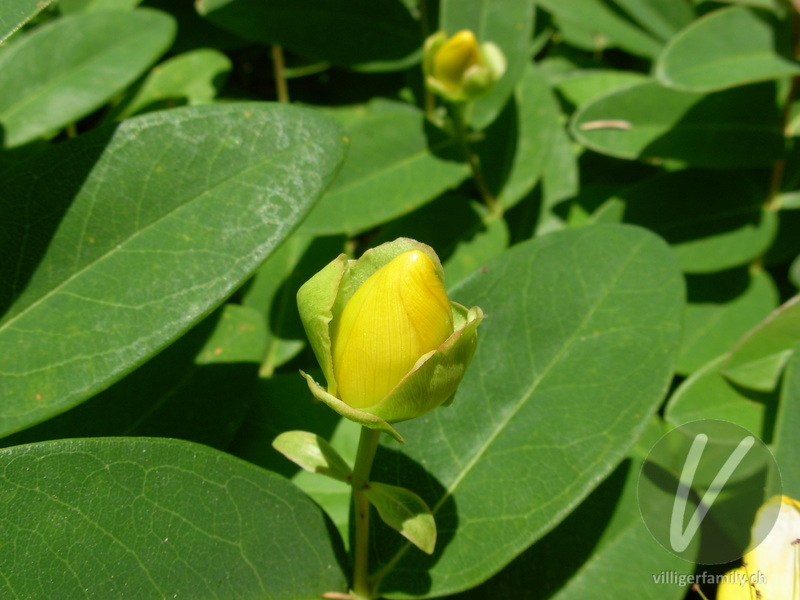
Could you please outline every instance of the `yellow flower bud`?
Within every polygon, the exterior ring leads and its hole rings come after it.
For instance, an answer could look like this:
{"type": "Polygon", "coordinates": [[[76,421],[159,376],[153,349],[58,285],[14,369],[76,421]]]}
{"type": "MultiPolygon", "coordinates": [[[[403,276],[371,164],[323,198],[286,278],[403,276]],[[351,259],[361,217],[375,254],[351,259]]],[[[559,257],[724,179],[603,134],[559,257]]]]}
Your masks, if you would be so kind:
{"type": "Polygon", "coordinates": [[[442,31],[435,33],[426,40],[423,53],[423,65],[426,87],[431,91],[452,102],[465,102],[474,100],[489,93],[505,71],[506,67],[505,57],[499,47],[489,41],[479,44],[473,32],[469,30],[463,30],[456,33],[448,39],[446,34],[442,31]]]}
{"type": "Polygon", "coordinates": [[[468,30],[462,30],[454,35],[440,47],[433,60],[433,76],[449,89],[455,91],[461,86],[465,73],[470,67],[481,64],[477,40],[473,32],[468,30]]]}
{"type": "Polygon", "coordinates": [[[430,258],[420,251],[412,250],[399,255],[370,276],[347,303],[335,327],[332,338],[333,366],[339,397],[353,408],[367,408],[376,404],[389,393],[423,355],[438,348],[453,332],[454,327],[450,304],[442,283],[430,258]]]}
{"type": "Polygon", "coordinates": [[[797,600],[800,596],[800,503],[786,496],[776,496],[768,501],[759,509],[753,527],[751,544],[758,544],[744,556],[744,566],[729,572],[718,588],[717,595],[718,600],[749,600],[754,597],[763,600],[797,600]]]}
{"type": "Polygon", "coordinates": [[[369,250],[358,260],[349,260],[342,254],[304,284],[298,292],[298,307],[303,324],[327,382],[327,390],[303,372],[313,396],[343,416],[367,427],[384,431],[401,441],[401,437],[391,424],[417,417],[440,406],[450,404],[473,356],[477,345],[477,328],[484,316],[479,307],[467,308],[448,299],[443,283],[443,269],[433,249],[414,240],[401,238],[369,250]]]}

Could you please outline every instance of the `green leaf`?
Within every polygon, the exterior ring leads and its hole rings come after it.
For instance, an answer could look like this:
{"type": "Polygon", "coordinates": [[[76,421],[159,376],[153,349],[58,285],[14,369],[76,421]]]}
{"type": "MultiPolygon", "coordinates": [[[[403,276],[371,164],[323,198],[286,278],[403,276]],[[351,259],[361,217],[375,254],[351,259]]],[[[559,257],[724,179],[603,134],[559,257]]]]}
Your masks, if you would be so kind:
{"type": "Polygon", "coordinates": [[[503,51],[507,61],[507,68],[500,80],[496,83],[491,93],[473,103],[470,123],[477,130],[482,130],[498,116],[508,101],[526,70],[526,66],[529,62],[529,45],[533,30],[534,14],[534,4],[532,0],[441,0],[440,16],[440,28],[450,35],[464,29],[472,30],[480,43],[493,42],[503,51]]]}
{"type": "Polygon", "coordinates": [[[0,0],[0,44],[4,41],[23,25],[34,17],[42,10],[51,4],[54,0],[0,0]]]}
{"type": "Polygon", "coordinates": [[[729,359],[722,368],[723,374],[735,383],[751,389],[768,392],[775,389],[784,367],[791,356],[793,349],[800,339],[800,296],[795,296],[772,313],[761,323],[742,338],[732,351],[729,359]]]}
{"type": "MultiPolygon", "coordinates": [[[[660,239],[636,227],[600,225],[553,233],[513,247],[452,291],[450,296],[458,302],[480,306],[488,315],[479,332],[478,350],[452,406],[398,426],[408,444],[380,446],[372,478],[415,490],[432,509],[440,531],[433,558],[398,548],[396,569],[390,571],[379,590],[389,597],[438,596],[473,587],[493,574],[564,518],[620,461],[659,404],[669,382],[679,343],[683,305],[682,281],[674,256],[660,239]]],[[[383,564],[396,565],[383,553],[383,564]]]]}
{"type": "Polygon", "coordinates": [[[436,525],[432,514],[429,508],[421,498],[409,490],[399,487],[371,481],[365,491],[368,500],[376,509],[383,521],[424,552],[432,555],[436,542],[436,525]]]}
{"type": "Polygon", "coordinates": [[[6,147],[17,146],[53,132],[85,116],[101,106],[141,75],[169,46],[175,34],[175,22],[166,14],[149,9],[139,9],[134,11],[79,14],[59,19],[30,32],[0,54],[0,118],[6,147]]]}
{"type": "Polygon", "coordinates": [[[478,587],[450,598],[454,600],[482,600],[486,598],[513,598],[519,596],[519,590],[535,590],[536,598],[559,600],[618,600],[622,598],[635,598],[639,600],[679,600],[685,596],[685,588],[677,586],[654,585],[654,578],[664,571],[673,571],[677,577],[693,573],[694,565],[665,550],[648,531],[639,511],[637,488],[643,458],[661,434],[661,419],[653,418],[637,444],[632,456],[626,459],[558,526],[518,557],[497,575],[478,587]],[[616,573],[625,573],[624,577],[612,576],[616,573]]]}
{"type": "Polygon", "coordinates": [[[339,233],[356,234],[396,217],[403,215],[432,200],[442,192],[457,185],[469,175],[469,169],[465,163],[452,160],[453,156],[461,162],[462,156],[457,151],[455,142],[429,127],[422,112],[414,107],[397,102],[375,101],[369,105],[339,110],[333,112],[347,130],[352,146],[341,174],[303,224],[301,230],[305,235],[325,235],[339,233]]]}
{"type": "Polygon", "coordinates": [[[615,4],[641,25],[645,29],[661,40],[668,41],[680,30],[691,23],[695,16],[695,12],[690,0],[613,0],[615,4]]]}
{"type": "Polygon", "coordinates": [[[0,531],[3,541],[3,576],[0,591],[6,597],[44,597],[56,590],[59,598],[120,598],[143,599],[185,596],[198,600],[224,598],[261,599],[266,598],[313,599],[328,591],[344,592],[347,580],[341,570],[341,545],[330,539],[330,524],[316,504],[281,477],[206,447],[176,440],[109,438],[49,442],[0,450],[0,496],[5,507],[0,531]]]}
{"type": "Polygon", "coordinates": [[[348,482],[352,475],[352,469],[347,463],[327,441],[318,435],[304,431],[294,431],[282,432],[273,442],[273,447],[287,458],[309,472],[325,475],[343,482],[348,482]]]}
{"type": "Polygon", "coordinates": [[[742,7],[732,7],[715,11],[696,21],[671,40],[659,57],[655,71],[657,77],[665,85],[678,89],[697,92],[711,92],[747,84],[793,76],[800,73],[800,64],[791,59],[791,43],[788,29],[768,12],[742,7]]]}
{"type": "Polygon", "coordinates": [[[495,122],[493,127],[486,131],[487,138],[485,142],[475,145],[490,186],[496,188],[498,201],[506,208],[513,206],[530,192],[543,175],[551,158],[553,148],[559,135],[563,135],[563,126],[559,106],[544,75],[530,63],[525,69],[515,94],[515,102],[507,105],[514,113],[507,123],[504,118],[505,112],[495,122]],[[502,130],[505,147],[500,147],[493,138],[500,138],[500,131],[495,132],[496,128],[502,130]],[[498,186],[494,179],[502,175],[502,181],[498,186]]]}
{"type": "Polygon", "coordinates": [[[765,424],[768,419],[768,406],[774,406],[774,402],[764,394],[760,394],[735,386],[719,372],[728,356],[719,356],[698,370],[682,383],[672,395],[665,409],[665,421],[676,427],[696,420],[713,419],[734,423],[756,433],[762,437],[766,437],[765,424]]]}
{"type": "Polygon", "coordinates": [[[765,84],[742,87],[707,95],[670,89],[651,81],[629,87],[602,97],[580,108],[572,118],[571,129],[576,139],[588,148],[618,158],[656,161],[672,159],[696,166],[723,168],[772,165],[783,156],[784,140],[773,85],[765,84]]]}
{"type": "Polygon", "coordinates": [[[128,120],[115,130],[101,129],[54,147],[45,153],[0,174],[8,201],[0,206],[0,278],[8,283],[1,289],[0,310],[8,309],[0,325],[0,380],[5,393],[0,432],[6,434],[34,424],[81,402],[143,362],[216,306],[255,269],[300,220],[333,177],[343,157],[342,133],[325,117],[307,109],[253,103],[175,109],[128,120]],[[31,179],[31,173],[41,173],[41,164],[47,164],[47,176],[31,179]],[[25,232],[35,224],[38,236],[30,239],[25,232]]]}
{"type": "Polygon", "coordinates": [[[774,430],[774,440],[773,451],[780,470],[779,479],[772,482],[772,493],[783,493],[795,499],[800,498],[800,455],[797,451],[797,433],[800,429],[800,352],[795,350],[787,365],[783,380],[779,407],[774,430]]]}
{"type": "Polygon", "coordinates": [[[317,0],[294,0],[288,3],[283,0],[198,0],[196,5],[199,12],[213,23],[250,41],[281,45],[312,60],[328,61],[337,65],[368,70],[393,70],[405,68],[419,59],[421,40],[419,26],[412,18],[407,8],[398,0],[338,0],[334,3],[321,3],[317,0]]]}
{"type": "Polygon", "coordinates": [[[112,117],[120,120],[135,114],[181,105],[197,105],[210,103],[223,85],[232,66],[227,56],[216,50],[206,48],[202,48],[175,56],[153,68],[139,88],[113,111],[112,117]]]}
{"type": "Polygon", "coordinates": [[[689,273],[709,273],[742,265],[751,262],[763,254],[773,241],[776,228],[775,212],[764,209],[764,193],[763,174],[758,172],[686,170],[662,175],[648,179],[621,192],[618,196],[625,201],[624,221],[647,227],[662,236],[673,246],[684,270],[689,273]]]}
{"type": "Polygon", "coordinates": [[[59,10],[63,14],[71,14],[77,12],[110,11],[118,11],[131,10],[141,3],[142,0],[59,0],[58,4],[59,10]]]}
{"type": "Polygon", "coordinates": [[[686,309],[685,332],[676,369],[680,374],[690,374],[716,357],[725,353],[751,328],[755,326],[778,305],[778,291],[769,274],[762,271],[750,274],[737,271],[701,276],[689,276],[688,281],[689,302],[686,309]]]}
{"type": "Polygon", "coordinates": [[[570,72],[567,76],[558,79],[556,86],[559,93],[569,102],[577,108],[581,107],[597,99],[621,89],[644,81],[648,78],[640,73],[629,71],[599,70],[578,70],[570,72]]]}
{"type": "Polygon", "coordinates": [[[213,313],[158,355],[107,389],[64,413],[2,440],[4,446],[63,438],[114,436],[153,436],[179,438],[202,443],[223,449],[230,444],[254,398],[257,382],[257,366],[263,354],[266,334],[262,316],[249,308],[228,304],[213,313]]]}
{"type": "Polygon", "coordinates": [[[601,49],[608,46],[618,47],[630,53],[652,59],[660,52],[662,44],[659,40],[611,8],[602,0],[539,0],[538,4],[559,20],[571,24],[585,30],[596,40],[595,45],[601,49]]]}

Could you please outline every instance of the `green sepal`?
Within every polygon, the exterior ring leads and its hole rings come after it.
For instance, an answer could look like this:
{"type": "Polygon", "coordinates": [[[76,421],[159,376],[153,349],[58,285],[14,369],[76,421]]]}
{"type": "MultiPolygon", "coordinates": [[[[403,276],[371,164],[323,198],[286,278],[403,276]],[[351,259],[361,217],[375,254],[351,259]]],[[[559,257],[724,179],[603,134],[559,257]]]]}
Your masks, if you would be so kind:
{"type": "Polygon", "coordinates": [[[297,297],[298,309],[300,317],[314,353],[323,371],[330,392],[336,394],[336,385],[333,368],[330,328],[330,323],[332,319],[332,309],[336,300],[341,280],[348,266],[348,261],[345,254],[341,254],[310,279],[298,290],[297,297]]]}
{"type": "Polygon", "coordinates": [[[447,40],[447,36],[445,32],[441,30],[425,39],[423,49],[423,59],[422,64],[423,70],[423,74],[427,77],[433,73],[434,59],[439,50],[447,40]]]}
{"type": "Polygon", "coordinates": [[[350,482],[352,475],[352,469],[336,450],[324,439],[313,433],[302,431],[287,431],[276,437],[272,444],[273,448],[302,468],[310,472],[321,474],[346,483],[350,482]]]}
{"type": "Polygon", "coordinates": [[[468,310],[459,304],[451,302],[455,323],[462,322],[463,326],[455,331],[440,347],[420,358],[412,369],[385,398],[375,405],[363,410],[392,424],[417,417],[447,402],[452,403],[453,397],[474,354],[477,343],[477,328],[484,316],[479,306],[468,310]]]}
{"type": "Polygon", "coordinates": [[[436,526],[433,514],[425,502],[417,495],[407,489],[371,481],[365,489],[365,493],[369,501],[375,508],[383,521],[402,535],[421,550],[431,555],[434,551],[437,535],[436,526]]]}
{"type": "Polygon", "coordinates": [[[365,427],[385,432],[393,437],[400,443],[406,443],[401,435],[383,419],[379,417],[353,408],[344,402],[327,392],[310,376],[301,370],[300,372],[306,380],[309,388],[314,397],[328,406],[340,415],[365,427]]]}

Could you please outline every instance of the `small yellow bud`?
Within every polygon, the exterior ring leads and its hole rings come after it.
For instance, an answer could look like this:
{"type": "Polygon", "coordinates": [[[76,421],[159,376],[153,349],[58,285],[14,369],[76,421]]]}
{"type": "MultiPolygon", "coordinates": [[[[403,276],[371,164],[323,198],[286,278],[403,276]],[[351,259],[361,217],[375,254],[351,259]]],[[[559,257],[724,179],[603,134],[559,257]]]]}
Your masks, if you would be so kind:
{"type": "Polygon", "coordinates": [[[458,90],[462,84],[465,73],[470,67],[481,64],[478,42],[473,32],[469,30],[462,30],[454,35],[440,47],[433,60],[433,76],[452,92],[458,90]]]}
{"type": "Polygon", "coordinates": [[[432,261],[422,252],[413,250],[401,253],[369,277],[346,304],[332,335],[333,368],[340,399],[354,408],[367,408],[380,402],[400,381],[423,355],[438,348],[455,331],[450,304],[441,280],[432,261]]]}

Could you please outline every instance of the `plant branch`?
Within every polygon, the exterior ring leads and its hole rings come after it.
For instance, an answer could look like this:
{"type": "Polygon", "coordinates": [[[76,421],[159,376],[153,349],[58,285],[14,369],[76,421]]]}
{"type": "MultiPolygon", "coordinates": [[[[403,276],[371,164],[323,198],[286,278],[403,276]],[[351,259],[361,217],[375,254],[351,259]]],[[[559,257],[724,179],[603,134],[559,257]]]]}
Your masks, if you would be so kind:
{"type": "Polygon", "coordinates": [[[274,44],[272,47],[272,54],[274,77],[276,85],[278,101],[282,103],[288,103],[290,102],[285,72],[285,64],[283,50],[281,45],[274,44]]]}
{"type": "Polygon", "coordinates": [[[479,158],[472,148],[469,142],[466,121],[466,107],[464,103],[455,103],[451,105],[452,107],[452,113],[456,136],[461,146],[466,159],[471,169],[475,183],[484,202],[492,215],[497,216],[501,216],[503,211],[501,206],[497,201],[489,189],[481,168],[479,158]]]}
{"type": "Polygon", "coordinates": [[[371,600],[373,597],[368,578],[369,536],[369,525],[370,507],[365,491],[368,486],[369,476],[380,436],[380,431],[362,427],[357,454],[351,481],[355,520],[353,593],[354,600],[371,600]]]}

